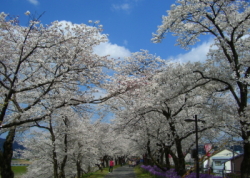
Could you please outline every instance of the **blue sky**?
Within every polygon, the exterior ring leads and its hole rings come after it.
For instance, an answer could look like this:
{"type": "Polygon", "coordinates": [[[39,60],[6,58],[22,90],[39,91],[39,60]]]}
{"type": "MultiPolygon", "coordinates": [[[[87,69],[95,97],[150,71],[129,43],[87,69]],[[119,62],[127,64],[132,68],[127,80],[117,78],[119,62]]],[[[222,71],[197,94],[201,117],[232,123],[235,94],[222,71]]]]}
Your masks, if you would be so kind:
{"type": "Polygon", "coordinates": [[[103,33],[109,34],[109,42],[100,46],[96,49],[96,53],[103,55],[109,54],[113,57],[121,57],[128,56],[132,52],[136,52],[141,49],[145,49],[154,54],[164,59],[168,59],[172,58],[179,61],[185,61],[189,60],[193,61],[204,60],[207,51],[211,41],[203,41],[197,44],[194,48],[189,51],[186,51],[177,46],[174,46],[176,38],[175,38],[168,34],[166,39],[161,43],[157,44],[151,43],[152,33],[156,32],[158,25],[161,25],[162,15],[166,15],[166,11],[170,9],[171,3],[172,5],[176,0],[1,0],[0,12],[4,12],[14,16],[20,16],[20,25],[26,25],[29,19],[23,14],[27,11],[29,11],[33,14],[39,15],[45,12],[41,20],[43,24],[49,24],[54,21],[69,21],[76,24],[84,23],[87,24],[89,20],[95,21],[100,19],[100,24],[102,24],[104,29],[103,33]]]}
{"type": "MultiPolygon", "coordinates": [[[[204,61],[209,47],[212,41],[209,37],[204,39],[188,51],[182,49],[178,46],[174,46],[176,39],[169,34],[168,34],[166,39],[161,43],[155,44],[151,42],[152,34],[156,32],[158,25],[161,25],[162,19],[162,15],[166,15],[166,11],[170,9],[171,4],[173,4],[176,0],[1,0],[0,7],[0,12],[4,12],[12,16],[20,16],[20,25],[24,26],[28,24],[28,18],[24,13],[27,11],[37,16],[45,12],[41,19],[43,24],[49,24],[54,21],[68,21],[77,24],[88,24],[89,19],[93,21],[99,20],[101,25],[103,25],[104,33],[109,35],[109,42],[102,44],[95,49],[95,52],[100,55],[109,55],[114,58],[123,58],[130,55],[132,52],[136,52],[142,49],[148,50],[152,54],[159,56],[163,59],[170,59],[183,62],[192,61],[204,61]]],[[[112,117],[109,114],[108,117],[112,117]]],[[[0,136],[4,137],[5,135],[0,136]]]]}

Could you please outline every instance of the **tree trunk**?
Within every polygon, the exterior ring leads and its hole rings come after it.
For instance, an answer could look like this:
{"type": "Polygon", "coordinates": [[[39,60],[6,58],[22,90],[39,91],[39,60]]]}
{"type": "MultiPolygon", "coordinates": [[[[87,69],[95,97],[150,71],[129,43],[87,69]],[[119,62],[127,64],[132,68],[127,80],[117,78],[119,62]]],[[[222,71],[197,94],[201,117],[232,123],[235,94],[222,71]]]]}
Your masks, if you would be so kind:
{"type": "Polygon", "coordinates": [[[77,169],[77,178],[81,178],[82,172],[81,167],[81,163],[78,159],[76,163],[77,169]]]}
{"type": "Polygon", "coordinates": [[[53,147],[52,152],[53,165],[53,169],[54,171],[53,170],[54,178],[58,178],[58,168],[57,155],[55,145],[55,137],[52,130],[50,130],[51,134],[52,143],[53,147]]]}
{"type": "Polygon", "coordinates": [[[250,139],[249,141],[250,137],[250,133],[249,131],[247,132],[242,131],[242,133],[244,141],[244,146],[243,144],[244,151],[244,155],[243,160],[241,164],[241,178],[249,178],[250,176],[250,139]]]}
{"type": "Polygon", "coordinates": [[[146,152],[143,156],[143,164],[145,165],[149,165],[148,156],[148,154],[146,152]]]}
{"type": "Polygon", "coordinates": [[[178,164],[179,165],[175,168],[178,175],[182,176],[183,175],[186,173],[185,166],[185,157],[183,153],[182,148],[181,141],[177,138],[175,141],[175,143],[177,151],[178,159],[177,158],[178,164]]]}
{"type": "Polygon", "coordinates": [[[163,162],[164,158],[164,151],[162,147],[161,147],[158,154],[158,161],[160,165],[164,165],[164,160],[163,162]]]}
{"type": "Polygon", "coordinates": [[[148,140],[147,145],[147,151],[149,156],[155,165],[164,172],[166,171],[166,169],[156,161],[153,157],[151,153],[150,144],[150,140],[148,140]]]}
{"type": "MultiPolygon", "coordinates": [[[[173,137],[175,137],[175,140],[174,140],[176,148],[177,153],[177,157],[179,158],[175,159],[174,158],[175,164],[175,169],[178,175],[182,176],[183,175],[186,173],[185,166],[185,159],[182,149],[181,140],[178,135],[176,135],[177,132],[175,127],[175,123],[172,121],[170,122],[169,123],[169,124],[172,134],[173,137]]],[[[168,119],[170,114],[166,113],[164,114],[168,119]]]]}
{"type": "Polygon", "coordinates": [[[104,160],[106,164],[106,168],[107,167],[109,166],[109,162],[107,161],[109,161],[107,156],[105,156],[104,160]]]}
{"type": "Polygon", "coordinates": [[[65,155],[61,164],[60,168],[60,172],[58,177],[61,178],[66,178],[65,175],[65,167],[67,160],[67,155],[65,155]]]}
{"type": "Polygon", "coordinates": [[[16,128],[11,128],[9,132],[3,146],[3,153],[0,154],[1,162],[0,160],[1,172],[1,177],[4,178],[14,178],[14,173],[11,168],[11,162],[13,154],[13,143],[15,135],[16,128]]]}
{"type": "MultiPolygon", "coordinates": [[[[66,132],[64,135],[64,154],[65,154],[62,162],[60,168],[60,172],[58,177],[61,178],[66,178],[65,175],[65,167],[67,160],[68,157],[67,156],[68,152],[67,154],[68,148],[68,136],[67,138],[68,134],[66,132]]],[[[68,127],[68,121],[67,116],[64,121],[65,126],[68,127]]]]}
{"type": "Polygon", "coordinates": [[[116,165],[120,164],[117,162],[119,162],[118,158],[115,158],[115,165],[116,165]]]}
{"type": "MultiPolygon", "coordinates": [[[[249,121],[249,116],[246,115],[245,110],[247,109],[248,101],[248,85],[241,82],[237,82],[238,86],[240,90],[240,96],[241,102],[240,102],[238,111],[240,119],[242,117],[244,121],[241,120],[240,122],[241,126],[241,134],[243,141],[244,155],[243,160],[241,164],[241,177],[244,178],[249,178],[250,176],[250,135],[250,131],[248,130],[250,126],[249,122],[246,122],[245,119],[249,121]]],[[[249,77],[249,72],[248,70],[248,73],[247,77],[249,77]]]]}
{"type": "Polygon", "coordinates": [[[170,152],[169,151],[170,148],[167,147],[167,145],[164,149],[165,158],[166,162],[166,166],[167,170],[169,170],[171,165],[170,166],[169,156],[170,152]]]}

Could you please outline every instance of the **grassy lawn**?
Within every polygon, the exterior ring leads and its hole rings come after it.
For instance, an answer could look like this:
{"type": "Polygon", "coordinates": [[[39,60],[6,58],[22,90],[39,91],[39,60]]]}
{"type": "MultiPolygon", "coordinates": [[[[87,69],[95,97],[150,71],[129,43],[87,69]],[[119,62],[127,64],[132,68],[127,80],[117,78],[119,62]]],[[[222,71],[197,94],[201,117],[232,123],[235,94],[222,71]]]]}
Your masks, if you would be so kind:
{"type": "Polygon", "coordinates": [[[134,169],[135,174],[136,172],[136,177],[139,178],[155,178],[155,176],[149,173],[140,167],[140,164],[138,167],[137,165],[134,169]]]}
{"type": "MultiPolygon", "coordinates": [[[[12,166],[12,170],[14,173],[15,178],[17,178],[21,177],[21,175],[25,174],[27,170],[27,166],[12,166]]],[[[1,175],[0,177],[1,178],[1,175]]]]}
{"type": "Polygon", "coordinates": [[[27,169],[27,166],[12,166],[12,170],[14,171],[15,178],[17,178],[21,176],[21,175],[26,173],[27,169]]]}

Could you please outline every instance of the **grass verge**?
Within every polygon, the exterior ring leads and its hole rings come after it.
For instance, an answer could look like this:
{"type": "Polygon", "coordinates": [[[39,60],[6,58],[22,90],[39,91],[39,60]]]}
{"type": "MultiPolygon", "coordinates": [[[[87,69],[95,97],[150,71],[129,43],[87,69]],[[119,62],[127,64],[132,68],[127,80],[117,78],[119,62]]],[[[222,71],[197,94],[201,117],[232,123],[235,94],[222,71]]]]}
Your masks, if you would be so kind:
{"type": "Polygon", "coordinates": [[[134,167],[134,171],[136,175],[137,178],[155,178],[155,176],[146,171],[139,166],[141,165],[136,166],[134,167]]]}
{"type": "MultiPolygon", "coordinates": [[[[107,167],[108,168],[104,168],[102,172],[99,170],[95,172],[86,174],[81,177],[84,178],[104,178],[109,172],[109,168],[107,167]]],[[[27,166],[12,166],[12,169],[14,173],[15,177],[16,178],[22,177],[21,176],[21,175],[26,173],[27,171],[27,166]]],[[[115,168],[113,169],[119,168],[117,167],[121,167],[118,165],[113,167],[115,168]]],[[[151,177],[147,177],[145,178],[149,178],[151,177]]],[[[1,178],[1,175],[0,177],[1,178]]]]}
{"type": "Polygon", "coordinates": [[[15,175],[22,174],[26,173],[27,169],[27,166],[12,166],[12,169],[15,174],[15,175]]]}
{"type": "MultiPolygon", "coordinates": [[[[27,166],[12,166],[12,170],[14,173],[14,177],[17,178],[21,177],[21,176],[27,172],[27,166]]],[[[0,177],[1,178],[1,175],[0,177]]]]}

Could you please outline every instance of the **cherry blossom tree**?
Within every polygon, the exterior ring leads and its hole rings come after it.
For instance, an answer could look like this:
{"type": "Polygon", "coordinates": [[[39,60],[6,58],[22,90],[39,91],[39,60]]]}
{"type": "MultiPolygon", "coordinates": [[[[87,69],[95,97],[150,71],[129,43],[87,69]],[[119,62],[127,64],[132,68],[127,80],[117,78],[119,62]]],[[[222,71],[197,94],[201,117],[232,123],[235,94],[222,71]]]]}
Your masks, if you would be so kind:
{"type": "Polygon", "coordinates": [[[199,74],[193,73],[192,69],[199,64],[190,64],[192,63],[183,64],[169,63],[162,68],[157,72],[155,72],[153,77],[148,81],[148,85],[142,86],[140,88],[140,94],[133,95],[132,92],[119,96],[122,100],[118,101],[120,105],[116,103],[112,107],[120,121],[120,126],[125,125],[131,127],[137,127],[142,130],[147,137],[144,137],[144,145],[147,149],[148,154],[157,166],[164,170],[163,166],[153,156],[160,148],[162,153],[161,158],[165,153],[165,156],[172,155],[174,161],[177,173],[181,175],[185,174],[185,155],[183,154],[190,145],[192,142],[186,142],[185,147],[183,144],[184,140],[188,139],[188,137],[194,135],[195,131],[192,126],[194,124],[187,124],[184,120],[192,117],[197,114],[204,119],[208,121],[207,124],[200,123],[203,128],[199,129],[199,133],[206,131],[209,129],[221,126],[222,121],[218,122],[218,117],[214,117],[212,109],[216,111],[217,108],[213,105],[207,102],[211,94],[207,90],[206,88],[200,88],[208,81],[199,80],[199,74]],[[214,124],[217,119],[217,125],[214,124]],[[196,106],[203,106],[201,108],[196,106]]]}
{"type": "Polygon", "coordinates": [[[38,19],[31,19],[28,27],[23,27],[17,24],[18,18],[8,20],[8,15],[2,12],[0,16],[1,56],[1,104],[0,122],[2,128],[9,130],[2,158],[2,165],[9,166],[1,169],[2,177],[13,177],[10,167],[10,159],[12,156],[11,146],[17,127],[22,124],[41,120],[49,116],[53,108],[59,108],[67,103],[72,104],[71,99],[78,95],[82,101],[88,102],[91,98],[91,90],[80,91],[80,86],[87,86],[93,83],[97,86],[104,76],[102,69],[107,64],[113,62],[105,57],[101,57],[94,54],[92,48],[98,44],[107,40],[106,36],[99,33],[101,29],[84,25],[63,24],[57,21],[48,26],[43,26],[38,19]]]}
{"type": "Polygon", "coordinates": [[[62,110],[62,109],[57,110],[52,113],[51,117],[43,122],[37,123],[33,125],[43,130],[35,130],[28,136],[20,140],[20,142],[26,149],[18,151],[18,153],[22,158],[31,160],[31,164],[28,169],[27,174],[23,177],[51,177],[62,178],[76,176],[80,178],[83,173],[87,173],[89,167],[94,167],[99,155],[98,151],[97,132],[95,125],[90,123],[89,116],[80,116],[79,113],[74,112],[72,108],[66,107],[62,110]]]}
{"type": "Polygon", "coordinates": [[[204,69],[198,68],[193,71],[200,75],[200,79],[219,84],[217,88],[213,88],[213,91],[218,92],[229,92],[234,100],[234,106],[238,112],[238,123],[240,126],[239,133],[240,133],[244,143],[244,158],[241,167],[241,177],[249,177],[250,173],[250,144],[249,140],[250,136],[250,130],[248,109],[249,71],[249,33],[250,11],[249,2],[238,0],[234,1],[222,0],[211,0],[207,1],[199,0],[180,0],[171,6],[171,10],[169,10],[167,16],[163,16],[163,20],[152,40],[155,42],[159,42],[164,38],[165,34],[169,32],[178,37],[177,44],[185,48],[196,43],[199,39],[199,35],[212,35],[214,38],[214,44],[209,53],[207,64],[204,69]]]}
{"type": "MultiPolygon", "coordinates": [[[[62,107],[70,105],[75,106],[88,103],[98,104],[120,93],[123,93],[135,87],[141,82],[138,78],[134,83],[132,78],[120,76],[119,79],[112,79],[104,69],[110,69],[114,66],[115,59],[111,59],[106,56],[99,56],[93,52],[93,48],[103,42],[107,41],[106,35],[101,33],[101,25],[90,26],[83,24],[73,24],[69,22],[53,22],[49,25],[43,25],[40,21],[40,17],[30,19],[28,26],[20,26],[18,23],[18,18],[10,18],[6,13],[0,13],[0,44],[1,48],[0,61],[0,86],[1,92],[0,98],[1,106],[0,119],[1,133],[8,132],[8,135],[4,145],[4,151],[0,154],[1,158],[1,176],[11,178],[14,176],[11,170],[12,145],[16,132],[33,123],[50,118],[53,111],[62,107]],[[106,93],[103,97],[97,98],[93,95],[101,88],[104,89],[106,93]],[[122,79],[122,84],[116,83],[122,79]]],[[[27,11],[26,15],[31,14],[27,11]]]]}

